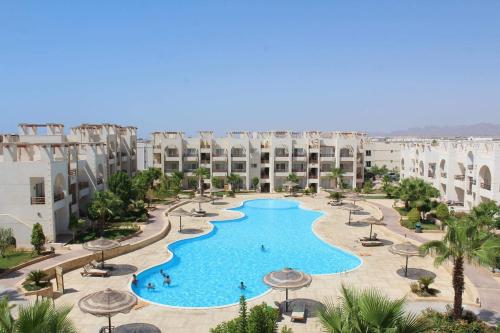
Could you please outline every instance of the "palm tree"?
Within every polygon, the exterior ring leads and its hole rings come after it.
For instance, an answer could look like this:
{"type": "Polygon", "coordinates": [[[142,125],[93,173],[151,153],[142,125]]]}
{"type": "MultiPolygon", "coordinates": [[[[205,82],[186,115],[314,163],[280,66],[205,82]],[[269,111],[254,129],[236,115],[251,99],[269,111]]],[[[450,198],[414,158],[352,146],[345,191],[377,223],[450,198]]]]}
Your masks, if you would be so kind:
{"type": "Polygon", "coordinates": [[[67,306],[60,307],[56,307],[49,299],[45,299],[31,303],[25,306],[20,306],[19,311],[18,318],[14,319],[11,313],[11,309],[15,306],[8,304],[8,300],[5,296],[0,302],[0,332],[5,333],[77,333],[72,321],[67,317],[72,308],[67,306]]]}
{"type": "Polygon", "coordinates": [[[500,257],[500,238],[480,226],[467,216],[460,219],[449,219],[447,222],[447,230],[443,240],[429,241],[421,246],[421,253],[424,255],[431,254],[435,255],[434,265],[438,266],[450,260],[453,262],[452,283],[454,291],[454,296],[453,315],[456,320],[462,316],[462,296],[465,288],[464,281],[464,262],[488,265],[494,265],[497,257],[500,257]]]}
{"type": "Polygon", "coordinates": [[[241,182],[241,178],[238,174],[232,173],[227,176],[227,181],[231,186],[231,190],[235,191],[238,187],[241,182]]]}
{"type": "Polygon", "coordinates": [[[404,307],[406,302],[405,298],[393,300],[383,295],[375,289],[369,289],[360,291],[341,285],[341,291],[340,304],[336,305],[331,302],[327,302],[318,312],[319,318],[322,325],[326,332],[331,333],[345,333],[388,332],[413,333],[426,332],[429,328],[424,319],[414,314],[405,313],[404,307]]]}
{"type": "Polygon", "coordinates": [[[194,175],[198,177],[198,187],[200,191],[200,194],[203,195],[203,185],[202,183],[204,178],[206,178],[210,176],[210,170],[204,167],[200,167],[195,170],[194,171],[194,175]]]}
{"type": "Polygon", "coordinates": [[[342,181],[341,179],[344,173],[343,169],[334,167],[331,171],[330,178],[334,180],[334,187],[337,188],[338,188],[342,181]]]}
{"type": "Polygon", "coordinates": [[[421,207],[428,206],[431,198],[439,197],[439,191],[430,184],[421,179],[415,178],[406,178],[401,181],[396,193],[400,200],[404,201],[406,210],[410,209],[410,204],[416,204],[421,207]]]}
{"type": "Polygon", "coordinates": [[[88,208],[89,213],[92,218],[98,220],[100,228],[100,235],[103,236],[105,223],[108,218],[117,212],[123,204],[117,195],[110,191],[103,191],[101,192],[96,192],[94,197],[91,202],[88,208]]]}

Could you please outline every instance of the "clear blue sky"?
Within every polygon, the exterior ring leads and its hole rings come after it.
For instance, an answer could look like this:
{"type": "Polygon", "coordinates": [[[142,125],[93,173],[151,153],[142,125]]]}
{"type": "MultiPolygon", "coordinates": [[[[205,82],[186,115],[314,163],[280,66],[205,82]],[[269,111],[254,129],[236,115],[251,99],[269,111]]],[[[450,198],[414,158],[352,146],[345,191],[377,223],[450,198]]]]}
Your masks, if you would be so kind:
{"type": "Polygon", "coordinates": [[[500,1],[269,1],[66,1],[13,1],[0,1],[0,132],[14,132],[18,122],[62,122],[69,126],[85,122],[113,122],[137,125],[143,136],[154,130],[183,130],[189,133],[204,129],[213,129],[220,133],[230,130],[314,129],[383,131],[425,125],[448,125],[484,122],[500,123],[500,1]]]}

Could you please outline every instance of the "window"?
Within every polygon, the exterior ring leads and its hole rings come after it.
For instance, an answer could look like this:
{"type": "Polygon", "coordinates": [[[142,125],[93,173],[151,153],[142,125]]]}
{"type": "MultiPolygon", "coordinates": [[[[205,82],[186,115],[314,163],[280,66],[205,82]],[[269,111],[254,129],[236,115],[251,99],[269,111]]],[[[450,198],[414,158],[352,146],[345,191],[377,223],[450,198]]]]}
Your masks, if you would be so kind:
{"type": "Polygon", "coordinates": [[[365,155],[367,156],[371,156],[371,150],[366,150],[365,155]]]}
{"type": "Polygon", "coordinates": [[[371,167],[371,161],[366,161],[366,167],[371,167]]]}
{"type": "Polygon", "coordinates": [[[257,168],[257,164],[251,164],[251,168],[257,168]]]}

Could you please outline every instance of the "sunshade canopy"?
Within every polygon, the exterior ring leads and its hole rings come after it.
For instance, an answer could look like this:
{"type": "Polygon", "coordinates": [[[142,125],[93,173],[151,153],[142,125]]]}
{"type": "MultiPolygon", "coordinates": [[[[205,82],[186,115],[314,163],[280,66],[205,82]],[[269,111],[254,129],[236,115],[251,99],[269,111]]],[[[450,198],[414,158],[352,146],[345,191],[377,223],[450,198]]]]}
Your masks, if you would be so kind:
{"type": "Polygon", "coordinates": [[[395,244],[390,247],[389,250],[391,253],[400,255],[405,256],[416,256],[420,255],[419,248],[419,247],[407,241],[399,244],[395,244]]]}
{"type": "Polygon", "coordinates": [[[84,248],[91,251],[103,251],[115,248],[120,246],[120,243],[117,241],[108,239],[101,237],[101,238],[87,242],[83,244],[83,248],[84,248]]]}
{"type": "Polygon", "coordinates": [[[137,297],[131,293],[126,291],[119,291],[108,288],[106,289],[83,297],[78,303],[79,308],[84,312],[97,316],[105,316],[109,317],[119,313],[126,313],[130,311],[133,306],[137,304],[137,297]]]}
{"type": "Polygon", "coordinates": [[[284,268],[283,270],[271,272],[264,276],[264,283],[275,289],[298,289],[309,286],[312,281],[312,277],[308,274],[289,268],[284,268]]]}
{"type": "Polygon", "coordinates": [[[182,208],[178,208],[178,209],[172,211],[167,215],[174,216],[190,216],[191,214],[191,213],[187,211],[182,208]]]}

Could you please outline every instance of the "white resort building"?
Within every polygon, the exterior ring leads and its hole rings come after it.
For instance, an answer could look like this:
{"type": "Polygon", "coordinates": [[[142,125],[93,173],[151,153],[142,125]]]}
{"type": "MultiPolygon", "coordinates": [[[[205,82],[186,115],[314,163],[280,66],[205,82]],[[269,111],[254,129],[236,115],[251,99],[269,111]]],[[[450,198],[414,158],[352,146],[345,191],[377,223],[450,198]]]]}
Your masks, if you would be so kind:
{"type": "Polygon", "coordinates": [[[259,180],[259,190],[263,192],[273,192],[281,187],[289,174],[293,173],[298,176],[301,187],[317,191],[321,188],[332,188],[333,182],[330,176],[333,167],[342,168],[344,172],[343,180],[352,189],[363,182],[363,143],[366,135],[356,132],[295,132],[285,131],[263,132],[230,132],[224,137],[214,137],[213,132],[203,131],[196,137],[187,137],[181,132],[153,132],[151,144],[153,148],[152,167],[161,168],[167,175],[177,171],[183,171],[187,177],[193,176],[193,171],[199,167],[204,167],[210,169],[210,177],[205,180],[206,187],[210,186],[212,177],[220,177],[226,184],[226,177],[233,172],[242,178],[242,189],[251,189],[253,180],[256,176],[259,180]]]}
{"type": "Polygon", "coordinates": [[[37,222],[41,224],[49,241],[57,241],[58,237],[69,233],[68,228],[70,214],[85,216],[88,205],[95,191],[103,190],[109,176],[119,170],[126,172],[130,175],[134,174],[136,169],[136,128],[108,124],[98,125],[82,125],[71,129],[71,134],[65,135],[63,124],[19,124],[19,135],[0,135],[0,226],[12,228],[18,246],[29,246],[32,226],[37,222]]]}
{"type": "Polygon", "coordinates": [[[400,139],[380,138],[368,138],[364,143],[364,156],[365,168],[370,168],[374,166],[381,167],[386,166],[390,170],[399,170],[401,158],[401,146],[404,141],[400,139]]]}
{"type": "Polygon", "coordinates": [[[500,141],[489,139],[452,140],[429,140],[404,144],[401,153],[401,178],[414,177],[421,178],[433,184],[441,193],[442,199],[456,202],[463,205],[467,210],[480,203],[489,200],[500,201],[500,141]]]}

